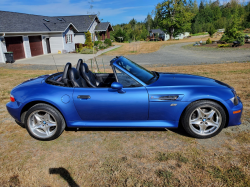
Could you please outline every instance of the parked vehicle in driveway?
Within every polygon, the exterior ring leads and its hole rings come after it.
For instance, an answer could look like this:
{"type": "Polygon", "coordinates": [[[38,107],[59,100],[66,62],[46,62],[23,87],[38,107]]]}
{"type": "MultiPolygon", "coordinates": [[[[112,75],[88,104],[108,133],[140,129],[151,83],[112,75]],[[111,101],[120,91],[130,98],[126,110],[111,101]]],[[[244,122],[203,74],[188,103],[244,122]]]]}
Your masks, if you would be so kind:
{"type": "Polygon", "coordinates": [[[218,134],[223,128],[241,124],[241,116],[243,107],[242,103],[235,90],[228,85],[217,80],[199,76],[186,74],[150,71],[122,56],[112,59],[110,64],[114,73],[92,73],[89,69],[87,64],[80,59],[76,68],[73,68],[70,63],[67,63],[63,72],[42,76],[28,80],[17,86],[11,91],[10,102],[6,105],[9,113],[18,123],[23,125],[32,137],[39,140],[52,140],[58,138],[66,127],[71,128],[100,127],[142,127],[175,128],[182,126],[188,134],[196,138],[209,138],[218,134]]]}

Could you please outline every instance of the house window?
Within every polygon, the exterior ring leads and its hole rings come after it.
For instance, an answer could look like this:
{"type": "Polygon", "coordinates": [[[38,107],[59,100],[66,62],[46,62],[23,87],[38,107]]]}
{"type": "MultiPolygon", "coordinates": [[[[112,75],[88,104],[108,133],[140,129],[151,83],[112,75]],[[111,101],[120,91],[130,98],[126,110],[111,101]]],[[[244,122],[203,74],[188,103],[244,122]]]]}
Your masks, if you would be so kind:
{"type": "Polygon", "coordinates": [[[72,43],[73,42],[72,37],[73,37],[72,34],[67,34],[65,37],[66,43],[72,43]]]}

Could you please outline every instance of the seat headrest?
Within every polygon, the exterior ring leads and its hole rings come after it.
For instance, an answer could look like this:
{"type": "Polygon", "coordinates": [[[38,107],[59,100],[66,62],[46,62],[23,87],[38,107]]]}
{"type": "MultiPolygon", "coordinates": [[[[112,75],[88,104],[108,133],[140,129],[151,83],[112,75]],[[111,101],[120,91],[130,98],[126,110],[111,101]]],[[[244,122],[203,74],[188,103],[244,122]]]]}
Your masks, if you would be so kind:
{"type": "Polygon", "coordinates": [[[72,66],[70,62],[68,62],[65,66],[63,74],[63,77],[61,78],[68,78],[68,74],[69,68],[70,70],[72,66]]]}
{"type": "Polygon", "coordinates": [[[86,73],[90,72],[89,71],[88,65],[85,63],[83,63],[84,68],[86,73]]]}
{"type": "Polygon", "coordinates": [[[79,75],[78,71],[74,68],[71,68],[69,72],[69,77],[71,81],[74,80],[75,80],[79,79],[79,75]]]}
{"type": "Polygon", "coordinates": [[[79,71],[80,67],[80,66],[83,62],[83,60],[81,59],[79,59],[76,67],[76,70],[79,71]]]}

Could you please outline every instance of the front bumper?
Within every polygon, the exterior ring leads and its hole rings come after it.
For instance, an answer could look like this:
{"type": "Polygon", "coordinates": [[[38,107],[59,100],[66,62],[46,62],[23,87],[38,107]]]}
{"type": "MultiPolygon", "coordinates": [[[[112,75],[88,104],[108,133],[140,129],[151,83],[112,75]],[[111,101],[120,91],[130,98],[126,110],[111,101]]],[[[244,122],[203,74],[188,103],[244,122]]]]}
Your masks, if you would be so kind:
{"type": "Polygon", "coordinates": [[[228,126],[233,126],[240,125],[241,123],[241,118],[243,110],[243,105],[239,97],[238,98],[239,102],[238,105],[235,105],[231,102],[233,101],[228,100],[227,103],[229,107],[228,108],[229,117],[228,120],[229,120],[228,122],[228,126]],[[238,113],[233,113],[236,112],[238,113]]]}

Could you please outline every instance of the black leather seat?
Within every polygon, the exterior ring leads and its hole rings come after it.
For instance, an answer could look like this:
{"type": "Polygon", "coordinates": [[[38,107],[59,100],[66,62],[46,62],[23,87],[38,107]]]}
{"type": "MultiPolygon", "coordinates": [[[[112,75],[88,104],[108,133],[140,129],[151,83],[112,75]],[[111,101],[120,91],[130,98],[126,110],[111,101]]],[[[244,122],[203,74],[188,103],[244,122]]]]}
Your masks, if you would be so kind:
{"type": "Polygon", "coordinates": [[[71,68],[69,71],[69,78],[71,83],[73,87],[88,87],[88,86],[85,80],[80,76],[78,72],[75,68],[71,68]]]}
{"type": "Polygon", "coordinates": [[[80,75],[79,68],[80,70],[80,66],[83,62],[83,60],[81,59],[79,59],[77,63],[77,64],[76,68],[80,75]]]}
{"type": "Polygon", "coordinates": [[[103,83],[99,82],[96,78],[94,74],[90,71],[87,64],[85,63],[83,63],[82,59],[79,59],[77,66],[77,71],[79,72],[80,76],[82,76],[90,87],[103,87],[103,83]]]}
{"type": "Polygon", "coordinates": [[[62,80],[65,86],[70,87],[72,86],[69,79],[69,70],[70,70],[72,66],[71,63],[68,62],[65,66],[62,78],[62,80]]]}

